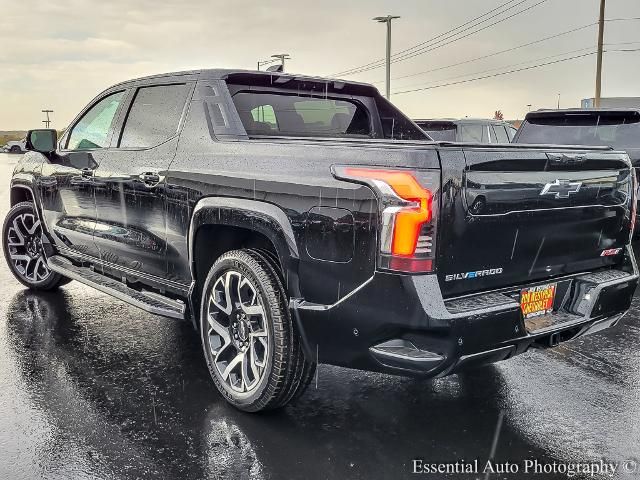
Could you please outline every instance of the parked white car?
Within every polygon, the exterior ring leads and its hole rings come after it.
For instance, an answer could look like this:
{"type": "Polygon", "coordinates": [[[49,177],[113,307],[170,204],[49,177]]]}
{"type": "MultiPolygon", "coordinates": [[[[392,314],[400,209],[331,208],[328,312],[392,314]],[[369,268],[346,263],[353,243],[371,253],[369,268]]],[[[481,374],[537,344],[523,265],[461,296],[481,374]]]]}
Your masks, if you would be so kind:
{"type": "Polygon", "coordinates": [[[4,151],[14,153],[22,153],[26,151],[26,138],[16,141],[10,141],[3,147],[4,151]]]}

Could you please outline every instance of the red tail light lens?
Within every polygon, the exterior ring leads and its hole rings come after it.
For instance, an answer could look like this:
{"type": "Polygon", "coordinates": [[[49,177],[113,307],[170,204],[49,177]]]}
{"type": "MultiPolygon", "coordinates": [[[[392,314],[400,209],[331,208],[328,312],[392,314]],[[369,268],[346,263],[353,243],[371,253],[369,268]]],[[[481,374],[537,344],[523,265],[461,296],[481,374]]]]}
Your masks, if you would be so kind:
{"type": "Polygon", "coordinates": [[[437,202],[436,193],[439,187],[439,171],[414,171],[410,170],[344,166],[346,167],[334,167],[334,174],[337,178],[364,183],[372,187],[379,197],[382,223],[380,230],[380,256],[379,267],[386,269],[411,273],[432,272],[434,268],[436,214],[434,213],[437,202]]]}

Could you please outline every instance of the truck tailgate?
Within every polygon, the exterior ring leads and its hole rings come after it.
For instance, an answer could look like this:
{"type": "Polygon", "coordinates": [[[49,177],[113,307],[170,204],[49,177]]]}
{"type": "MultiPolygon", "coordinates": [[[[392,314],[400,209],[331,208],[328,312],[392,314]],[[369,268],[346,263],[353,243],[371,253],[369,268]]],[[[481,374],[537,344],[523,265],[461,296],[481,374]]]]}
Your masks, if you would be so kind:
{"type": "Polygon", "coordinates": [[[591,152],[572,149],[535,149],[521,150],[505,147],[505,150],[473,148],[464,149],[465,167],[458,182],[448,182],[443,178],[443,193],[438,251],[438,276],[444,296],[449,297],[485,290],[516,286],[564,275],[592,270],[619,263],[622,258],[622,248],[629,242],[634,179],[628,158],[625,154],[607,151],[591,152]]]}

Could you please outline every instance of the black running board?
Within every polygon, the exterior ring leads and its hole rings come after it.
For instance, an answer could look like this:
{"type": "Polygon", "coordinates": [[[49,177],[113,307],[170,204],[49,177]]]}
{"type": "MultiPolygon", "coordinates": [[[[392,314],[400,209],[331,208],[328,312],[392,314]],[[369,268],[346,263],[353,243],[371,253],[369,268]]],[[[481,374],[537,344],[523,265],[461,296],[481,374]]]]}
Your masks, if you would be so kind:
{"type": "Polygon", "coordinates": [[[151,313],[175,319],[184,319],[186,309],[184,303],[161,297],[155,294],[142,292],[129,288],[126,284],[100,274],[89,268],[76,266],[68,260],[60,256],[53,256],[48,259],[48,265],[51,270],[64,276],[80,282],[121,300],[151,313]]]}

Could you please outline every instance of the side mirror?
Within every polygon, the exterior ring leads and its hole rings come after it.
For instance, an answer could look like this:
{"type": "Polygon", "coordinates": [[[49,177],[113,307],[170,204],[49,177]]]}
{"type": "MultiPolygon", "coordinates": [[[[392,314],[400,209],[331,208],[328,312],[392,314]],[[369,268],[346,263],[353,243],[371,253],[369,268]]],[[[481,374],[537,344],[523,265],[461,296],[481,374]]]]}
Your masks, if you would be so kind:
{"type": "Polygon", "coordinates": [[[26,149],[32,151],[36,151],[41,153],[48,154],[56,150],[57,138],[57,131],[53,129],[38,129],[36,130],[31,130],[27,133],[26,140],[26,149]]]}

